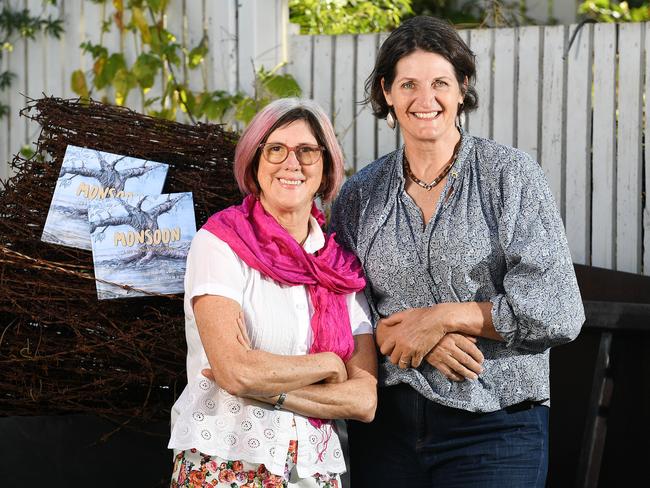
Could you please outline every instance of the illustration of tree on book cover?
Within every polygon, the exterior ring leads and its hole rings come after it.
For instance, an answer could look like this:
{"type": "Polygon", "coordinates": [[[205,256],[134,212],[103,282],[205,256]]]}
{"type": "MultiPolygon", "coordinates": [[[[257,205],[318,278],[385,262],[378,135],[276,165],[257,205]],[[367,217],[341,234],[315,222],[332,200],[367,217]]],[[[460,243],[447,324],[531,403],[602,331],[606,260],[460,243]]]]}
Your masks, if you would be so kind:
{"type": "Polygon", "coordinates": [[[88,210],[98,299],[109,299],[122,297],[145,296],[146,292],[164,294],[182,293],[187,254],[196,230],[192,193],[187,192],[150,196],[133,196],[129,198],[111,198],[91,201],[88,210]],[[126,289],[118,285],[128,285],[126,289]]]}
{"type": "Polygon", "coordinates": [[[168,168],[167,164],[140,159],[91,149],[68,145],[41,238],[43,241],[81,249],[91,249],[87,210],[89,202],[114,197],[126,197],[136,194],[157,195],[161,193],[168,168]]]}

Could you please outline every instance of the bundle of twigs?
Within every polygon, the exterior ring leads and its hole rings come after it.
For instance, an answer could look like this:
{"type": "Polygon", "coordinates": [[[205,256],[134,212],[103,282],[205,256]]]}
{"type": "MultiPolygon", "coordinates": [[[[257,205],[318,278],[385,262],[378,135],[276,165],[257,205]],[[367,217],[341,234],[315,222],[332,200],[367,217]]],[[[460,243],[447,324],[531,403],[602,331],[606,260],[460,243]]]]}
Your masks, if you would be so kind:
{"type": "Polygon", "coordinates": [[[212,124],[185,125],[141,115],[125,108],[104,105],[99,102],[45,98],[29,101],[22,113],[41,125],[36,155],[28,160],[17,155],[11,164],[16,174],[0,187],[0,415],[40,415],[67,412],[92,413],[117,419],[134,418],[153,420],[167,418],[170,407],[185,383],[185,347],[182,296],[155,296],[97,301],[91,252],[45,243],[40,238],[67,145],[71,144],[170,164],[163,193],[192,191],[198,229],[209,215],[241,200],[231,171],[236,135],[212,124]]]}

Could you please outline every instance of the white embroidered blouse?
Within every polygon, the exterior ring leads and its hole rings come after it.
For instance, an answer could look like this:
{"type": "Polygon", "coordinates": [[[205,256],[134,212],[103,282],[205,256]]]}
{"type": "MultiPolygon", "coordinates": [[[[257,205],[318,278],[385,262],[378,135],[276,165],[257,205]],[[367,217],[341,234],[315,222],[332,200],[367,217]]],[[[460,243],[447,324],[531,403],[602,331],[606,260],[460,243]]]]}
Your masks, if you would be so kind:
{"type": "MultiPolygon", "coordinates": [[[[247,329],[253,348],[284,355],[307,354],[312,342],[310,320],[313,310],[306,287],[281,285],[245,264],[227,244],[206,230],[199,230],[192,243],[187,260],[184,305],[186,327],[188,384],[172,408],[171,437],[168,447],[177,450],[196,449],[203,453],[217,456],[229,460],[242,460],[253,463],[263,463],[271,473],[283,475],[290,440],[298,440],[297,473],[302,478],[318,473],[341,473],[346,470],[339,438],[328,423],[319,429],[312,426],[306,417],[284,410],[274,410],[273,406],[252,400],[233,396],[201,374],[201,370],[210,366],[199,336],[192,307],[192,298],[206,294],[223,296],[237,301],[243,309],[247,329]]],[[[367,302],[363,293],[347,295],[347,302],[353,334],[372,333],[367,302]]],[[[303,246],[309,252],[315,252],[324,246],[324,234],[315,220],[311,218],[309,235],[303,246]]]]}

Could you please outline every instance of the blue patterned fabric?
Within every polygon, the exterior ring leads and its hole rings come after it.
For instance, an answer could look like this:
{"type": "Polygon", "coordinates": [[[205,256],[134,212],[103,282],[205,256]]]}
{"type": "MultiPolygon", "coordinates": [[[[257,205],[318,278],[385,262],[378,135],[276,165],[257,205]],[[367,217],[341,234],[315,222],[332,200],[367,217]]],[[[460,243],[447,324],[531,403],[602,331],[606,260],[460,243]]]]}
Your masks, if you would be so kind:
{"type": "Polygon", "coordinates": [[[380,318],[408,308],[427,307],[444,302],[491,301],[494,326],[506,343],[479,338],[478,345],[485,357],[484,370],[477,380],[451,381],[425,361],[418,369],[401,370],[389,362],[387,357],[380,358],[380,386],[408,383],[427,398],[440,404],[470,411],[490,412],[527,400],[550,403],[549,372],[549,348],[573,340],[578,334],[585,319],[582,303],[562,222],[543,172],[539,165],[523,151],[463,133],[457,160],[447,180],[435,213],[425,228],[419,208],[404,189],[403,148],[384,156],[361,170],[346,182],[332,209],[331,231],[336,232],[338,241],[359,256],[368,280],[366,291],[375,325],[380,318]]]}

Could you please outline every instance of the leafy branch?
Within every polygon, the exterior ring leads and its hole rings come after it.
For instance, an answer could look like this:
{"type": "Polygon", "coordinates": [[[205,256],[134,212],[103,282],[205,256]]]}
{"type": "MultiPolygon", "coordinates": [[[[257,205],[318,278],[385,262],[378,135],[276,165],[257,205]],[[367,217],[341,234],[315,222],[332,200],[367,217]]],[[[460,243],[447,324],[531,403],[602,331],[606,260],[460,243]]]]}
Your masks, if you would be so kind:
{"type": "Polygon", "coordinates": [[[125,105],[131,91],[139,91],[143,109],[150,115],[176,121],[181,115],[193,123],[200,119],[230,124],[237,122],[247,123],[258,110],[275,98],[300,95],[301,91],[295,80],[291,76],[277,73],[278,66],[271,70],[259,69],[255,85],[255,97],[250,97],[241,92],[231,93],[221,90],[194,90],[189,87],[188,80],[191,72],[203,68],[208,54],[209,39],[206,32],[195,46],[188,46],[178,41],[178,37],[167,29],[164,22],[169,0],[129,0],[126,6],[123,0],[113,0],[111,13],[108,0],[92,0],[103,7],[101,33],[108,32],[114,27],[118,29],[120,36],[120,50],[111,53],[102,43],[102,36],[97,44],[87,42],[80,45],[83,52],[91,56],[93,61],[92,68],[87,72],[80,70],[74,71],[71,78],[72,90],[82,98],[94,96],[94,91],[101,92],[102,101],[125,105]],[[134,62],[129,65],[124,54],[124,47],[127,37],[132,38],[137,56],[134,62]]]}

